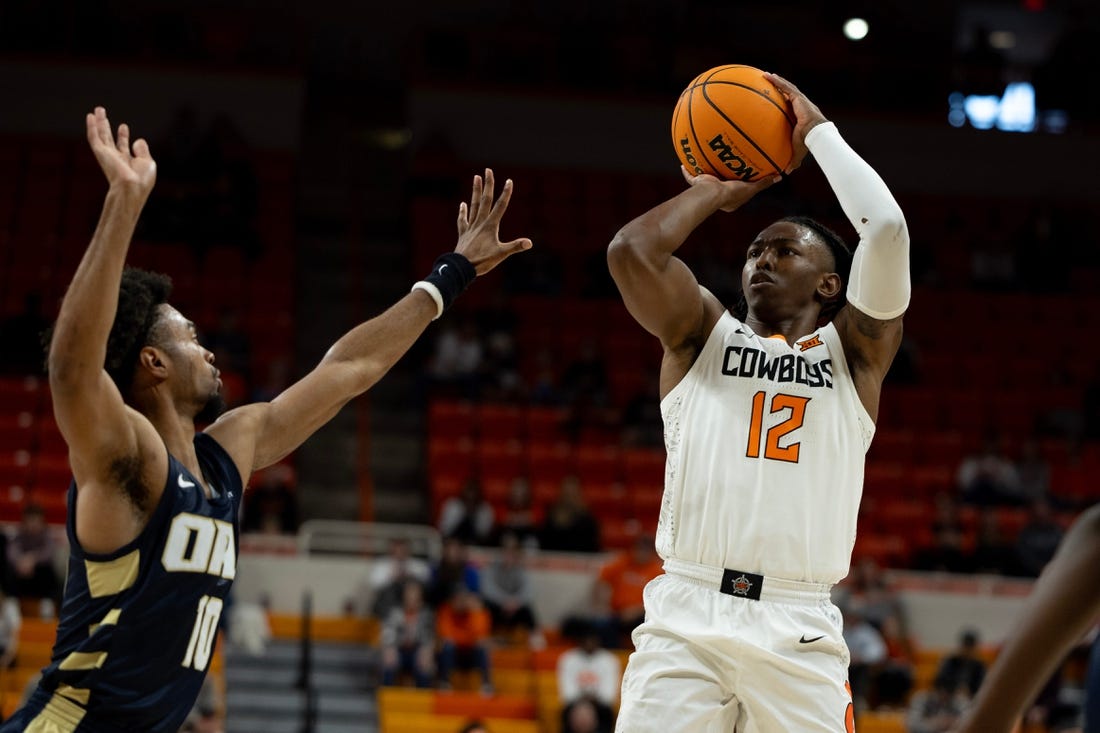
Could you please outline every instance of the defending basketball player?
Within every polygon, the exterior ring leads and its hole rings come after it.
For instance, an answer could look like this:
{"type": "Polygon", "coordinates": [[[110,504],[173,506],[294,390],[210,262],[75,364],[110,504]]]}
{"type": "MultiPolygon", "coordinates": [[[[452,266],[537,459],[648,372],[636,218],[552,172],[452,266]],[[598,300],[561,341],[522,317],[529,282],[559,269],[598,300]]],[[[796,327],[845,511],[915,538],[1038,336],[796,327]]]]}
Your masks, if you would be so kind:
{"type": "Polygon", "coordinates": [[[793,169],[812,151],[860,239],[853,260],[840,237],[812,219],[787,217],[768,226],[748,245],[741,278],[744,299],[732,313],[701,285],[676,252],[699,224],[718,211],[734,212],[776,179],[750,183],[687,175],[689,188],[622,227],[608,249],[609,267],[631,315],[664,344],[660,389],[667,455],[665,487],[656,541],[666,571],[645,590],[646,621],[634,632],[635,647],[625,671],[617,730],[626,733],[708,731],[767,733],[853,730],[853,707],[846,680],[849,657],[842,635],[840,614],[830,600],[830,588],[848,573],[862,488],[865,453],[873,435],[882,381],[897,351],[910,295],[907,228],[902,212],[880,177],[848,145],[831,122],[791,82],[769,74],[795,112],[793,169]]]}
{"type": "Polygon", "coordinates": [[[47,358],[55,418],[68,445],[72,471],[67,528],[71,549],[68,574],[52,661],[27,704],[0,727],[5,733],[134,732],[175,733],[193,705],[209,665],[223,603],[236,573],[238,510],[249,475],[289,454],[347,403],[376,383],[468,284],[512,254],[532,246],[527,238],[500,243],[497,230],[512,193],[510,180],[495,203],[492,171],[475,178],[470,204],[459,206],[457,247],[437,260],[432,273],[386,312],[350,331],[333,345],[315,369],[269,403],[247,405],[228,412],[196,435],[196,419],[212,415],[221,387],[213,355],[198,342],[193,323],[167,303],[171,283],[165,276],[123,268],[132,234],[156,178],[156,165],[144,140],[130,141],[126,124],[114,135],[102,107],[86,117],[88,142],[110,185],[99,224],[61,305],[47,358]]]}
{"type": "MultiPolygon", "coordinates": [[[[1096,571],[1100,558],[1100,505],[1094,505],[1079,516],[1064,537],[1055,555],[1040,575],[972,703],[953,733],[1009,733],[1017,728],[1019,717],[1035,699],[1066,656],[1095,626],[1100,607],[1100,576],[1096,571]]],[[[1084,733],[1100,733],[1100,687],[1096,669],[1098,648],[1095,640],[1087,683],[1084,733]]]]}

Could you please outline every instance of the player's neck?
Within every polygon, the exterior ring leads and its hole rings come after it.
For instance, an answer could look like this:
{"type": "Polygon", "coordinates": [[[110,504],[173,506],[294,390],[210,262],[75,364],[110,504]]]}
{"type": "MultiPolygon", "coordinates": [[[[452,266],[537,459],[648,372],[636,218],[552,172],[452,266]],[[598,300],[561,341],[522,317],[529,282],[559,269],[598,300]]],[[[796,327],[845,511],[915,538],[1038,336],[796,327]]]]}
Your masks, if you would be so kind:
{"type": "Polygon", "coordinates": [[[787,318],[763,318],[750,311],[747,315],[744,322],[757,335],[764,338],[781,337],[790,345],[817,329],[818,314],[806,312],[787,318]]]}
{"type": "Polygon", "coordinates": [[[151,423],[164,442],[169,453],[195,475],[202,477],[194,447],[195,424],[192,416],[183,412],[176,406],[163,400],[154,400],[141,406],[141,412],[151,423]]]}

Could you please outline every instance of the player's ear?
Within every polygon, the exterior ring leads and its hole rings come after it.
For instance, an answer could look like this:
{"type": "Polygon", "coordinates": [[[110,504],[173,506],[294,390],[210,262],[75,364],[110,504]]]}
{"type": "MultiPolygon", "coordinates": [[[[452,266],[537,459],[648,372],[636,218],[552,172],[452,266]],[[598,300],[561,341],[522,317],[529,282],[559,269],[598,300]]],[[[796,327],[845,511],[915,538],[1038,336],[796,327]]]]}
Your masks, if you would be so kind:
{"type": "Polygon", "coordinates": [[[139,353],[139,362],[142,368],[155,376],[163,379],[167,377],[167,368],[165,355],[162,351],[152,346],[145,346],[139,353]]]}
{"type": "Polygon", "coordinates": [[[843,285],[840,275],[836,273],[828,273],[821,276],[817,290],[817,292],[823,301],[829,301],[835,299],[841,292],[843,285]]]}

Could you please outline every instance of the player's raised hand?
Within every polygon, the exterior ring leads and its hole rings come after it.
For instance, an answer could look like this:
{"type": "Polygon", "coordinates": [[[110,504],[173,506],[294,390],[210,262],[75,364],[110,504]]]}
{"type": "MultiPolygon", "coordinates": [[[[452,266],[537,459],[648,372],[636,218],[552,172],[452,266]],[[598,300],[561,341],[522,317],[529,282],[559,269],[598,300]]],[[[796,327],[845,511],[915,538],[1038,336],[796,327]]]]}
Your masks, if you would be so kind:
{"type": "Polygon", "coordinates": [[[791,163],[786,172],[790,173],[800,165],[808,153],[805,143],[806,136],[813,127],[828,120],[818,107],[792,83],[782,77],[767,71],[764,76],[769,81],[773,83],[776,87],[792,105],[792,109],[796,117],[796,124],[793,130],[793,155],[791,163]]]}
{"type": "Polygon", "coordinates": [[[454,252],[464,255],[473,265],[478,275],[485,274],[509,256],[533,247],[529,238],[520,238],[502,243],[499,238],[499,225],[512,195],[513,183],[510,179],[506,180],[499,197],[494,203],[494,180],[493,171],[487,168],[484,175],[474,177],[470,204],[462,203],[459,207],[457,225],[459,238],[454,252]]]}
{"type": "Polygon", "coordinates": [[[709,174],[704,174],[693,175],[681,164],[681,172],[689,186],[715,186],[721,188],[724,202],[719,209],[725,212],[732,212],[739,208],[760,192],[782,179],[779,175],[772,175],[755,182],[749,182],[737,180],[723,180],[709,174]]]}
{"type": "Polygon", "coordinates": [[[156,176],[156,165],[150,153],[148,145],[144,139],[138,139],[131,144],[129,127],[125,124],[120,124],[116,136],[113,132],[104,107],[96,107],[94,112],[86,114],[86,128],[88,142],[111,187],[125,189],[140,196],[144,200],[153,188],[156,176]]]}

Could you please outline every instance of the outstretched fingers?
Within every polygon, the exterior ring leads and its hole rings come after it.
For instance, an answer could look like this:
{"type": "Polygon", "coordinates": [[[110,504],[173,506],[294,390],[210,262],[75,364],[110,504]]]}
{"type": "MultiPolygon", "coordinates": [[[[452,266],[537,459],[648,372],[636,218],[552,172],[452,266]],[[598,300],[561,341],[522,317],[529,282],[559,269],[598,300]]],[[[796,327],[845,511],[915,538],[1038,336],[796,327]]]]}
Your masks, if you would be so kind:
{"type": "Polygon", "coordinates": [[[130,133],[128,125],[124,123],[122,123],[118,126],[116,143],[118,151],[127,156],[131,156],[130,141],[130,133]]]}
{"type": "Polygon", "coordinates": [[[457,229],[460,236],[468,230],[469,226],[469,221],[467,215],[467,204],[463,202],[459,204],[457,220],[457,229]]]}
{"type": "Polygon", "coordinates": [[[495,192],[495,182],[492,169],[486,167],[484,177],[484,185],[481,192],[481,199],[479,205],[479,215],[482,217],[491,217],[493,209],[493,200],[495,192]]]}
{"type": "Polygon", "coordinates": [[[479,211],[483,186],[483,181],[480,175],[475,175],[473,180],[471,198],[467,219],[470,224],[476,222],[479,211]]]}
{"type": "Polygon", "coordinates": [[[528,238],[519,238],[508,242],[500,244],[500,249],[504,251],[506,255],[510,255],[522,251],[529,249],[533,246],[533,242],[528,238]]]}
{"type": "Polygon", "coordinates": [[[147,141],[143,138],[138,138],[133,144],[133,156],[139,158],[147,158],[151,157],[150,150],[147,141]]]}
{"type": "Polygon", "coordinates": [[[493,206],[491,211],[490,216],[494,224],[498,225],[502,217],[508,206],[513,191],[514,185],[512,179],[506,179],[500,196],[493,206]]]}

